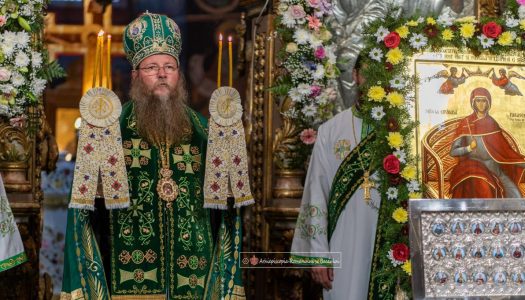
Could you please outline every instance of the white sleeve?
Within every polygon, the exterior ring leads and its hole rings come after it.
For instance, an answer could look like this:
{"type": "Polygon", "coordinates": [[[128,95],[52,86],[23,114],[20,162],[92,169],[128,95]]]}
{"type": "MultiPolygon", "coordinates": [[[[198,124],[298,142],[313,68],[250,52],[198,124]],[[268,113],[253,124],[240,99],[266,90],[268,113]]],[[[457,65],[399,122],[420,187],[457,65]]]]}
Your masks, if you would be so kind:
{"type": "Polygon", "coordinates": [[[294,256],[313,257],[330,257],[326,252],[330,251],[327,235],[328,221],[328,210],[327,206],[331,185],[331,179],[329,175],[329,161],[327,156],[332,146],[327,144],[327,140],[323,130],[323,125],[319,129],[318,137],[314,146],[305,182],[305,185],[300,210],[295,230],[291,251],[294,256]],[[314,252],[325,252],[324,254],[314,252]]]}

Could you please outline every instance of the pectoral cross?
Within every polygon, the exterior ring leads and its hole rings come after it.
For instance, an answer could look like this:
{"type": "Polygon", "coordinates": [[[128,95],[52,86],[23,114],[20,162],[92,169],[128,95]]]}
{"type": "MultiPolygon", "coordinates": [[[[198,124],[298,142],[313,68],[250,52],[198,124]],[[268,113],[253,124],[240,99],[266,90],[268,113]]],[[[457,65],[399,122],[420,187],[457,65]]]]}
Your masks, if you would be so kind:
{"type": "Polygon", "coordinates": [[[363,182],[360,186],[361,190],[362,188],[364,192],[364,200],[366,203],[368,205],[372,199],[371,196],[371,191],[370,193],[371,188],[375,187],[375,185],[373,181],[371,181],[369,177],[370,177],[369,171],[365,171],[365,172],[363,176],[363,182]]]}

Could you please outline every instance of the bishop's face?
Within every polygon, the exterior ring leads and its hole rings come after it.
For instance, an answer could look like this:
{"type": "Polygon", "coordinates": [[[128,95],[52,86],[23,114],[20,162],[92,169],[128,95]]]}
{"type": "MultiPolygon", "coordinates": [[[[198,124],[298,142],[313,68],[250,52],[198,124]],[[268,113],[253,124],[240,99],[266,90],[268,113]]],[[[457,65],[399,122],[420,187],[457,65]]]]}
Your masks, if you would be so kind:
{"type": "Polygon", "coordinates": [[[173,56],[165,54],[157,54],[146,58],[140,63],[136,70],[133,70],[132,74],[133,78],[139,78],[147,88],[148,90],[161,99],[167,99],[170,94],[170,90],[173,90],[176,86],[179,79],[178,63],[173,56]]]}

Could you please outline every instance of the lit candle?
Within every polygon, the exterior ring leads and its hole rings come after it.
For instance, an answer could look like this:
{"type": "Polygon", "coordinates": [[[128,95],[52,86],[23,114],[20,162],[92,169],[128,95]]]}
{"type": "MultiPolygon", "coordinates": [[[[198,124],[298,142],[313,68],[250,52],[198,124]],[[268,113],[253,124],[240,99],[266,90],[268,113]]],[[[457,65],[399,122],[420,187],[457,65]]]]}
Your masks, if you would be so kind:
{"type": "Polygon", "coordinates": [[[108,35],[107,38],[107,70],[106,74],[107,78],[107,88],[111,90],[112,88],[112,84],[111,65],[111,35],[108,35]]]}
{"type": "Polygon", "coordinates": [[[232,87],[232,80],[233,76],[232,67],[233,63],[232,58],[232,37],[230,36],[229,35],[228,40],[229,64],[229,86],[232,87]]]}
{"type": "Polygon", "coordinates": [[[220,87],[221,83],[221,74],[222,56],[222,40],[223,38],[221,33],[219,36],[219,46],[218,63],[218,68],[217,83],[217,87],[220,87]]]}
{"type": "Polygon", "coordinates": [[[102,29],[99,33],[100,43],[100,53],[99,60],[97,63],[99,66],[99,86],[103,86],[103,62],[104,44],[104,32],[102,29]]]}
{"type": "Polygon", "coordinates": [[[101,30],[98,35],[97,37],[96,50],[96,54],[94,62],[93,77],[92,83],[92,87],[94,87],[96,86],[96,82],[99,64],[99,57],[101,54],[101,32],[103,35],[103,31],[101,30]]]}

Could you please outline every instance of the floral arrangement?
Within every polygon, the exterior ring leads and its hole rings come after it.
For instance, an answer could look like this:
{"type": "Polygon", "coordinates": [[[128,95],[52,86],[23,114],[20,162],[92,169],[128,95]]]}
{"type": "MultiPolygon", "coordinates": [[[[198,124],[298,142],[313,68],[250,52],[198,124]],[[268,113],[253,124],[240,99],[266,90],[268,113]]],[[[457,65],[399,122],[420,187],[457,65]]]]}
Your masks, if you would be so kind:
{"type": "Polygon", "coordinates": [[[336,79],[340,73],[336,66],[336,45],[332,44],[332,36],[325,22],[327,17],[331,14],[332,5],[330,0],[282,0],[277,9],[276,27],[283,44],[279,54],[285,73],[278,77],[276,86],[272,89],[276,94],[291,98],[293,104],[289,110],[284,112],[285,116],[291,118],[296,126],[301,130],[300,138],[302,142],[297,152],[305,155],[297,159],[297,162],[302,162],[310,151],[316,139],[316,130],[319,125],[333,116],[337,96],[336,79]]]}
{"type": "Polygon", "coordinates": [[[12,124],[21,124],[20,120],[26,119],[26,108],[39,103],[47,81],[64,75],[60,67],[55,62],[48,64],[48,56],[40,36],[42,31],[44,10],[47,4],[47,0],[0,0],[0,119],[10,119],[12,124]]]}
{"type": "Polygon", "coordinates": [[[408,198],[422,198],[421,185],[417,178],[416,159],[410,155],[411,151],[410,146],[413,130],[416,125],[410,117],[408,107],[413,104],[413,91],[417,78],[413,78],[408,75],[409,58],[416,53],[425,50],[437,50],[444,47],[466,48],[475,53],[486,51],[496,54],[525,49],[525,0],[511,0],[502,18],[484,18],[477,20],[473,17],[467,17],[455,20],[445,16],[414,17],[409,19],[389,17],[372,23],[366,30],[365,47],[362,52],[362,62],[365,67],[361,71],[367,82],[360,87],[363,99],[361,114],[365,121],[373,125],[378,138],[373,147],[374,152],[373,166],[378,172],[378,180],[382,197],[382,201],[378,224],[378,234],[381,238],[377,246],[379,258],[372,276],[381,299],[394,299],[392,294],[398,285],[404,291],[411,293],[411,266],[408,243],[408,198]]]}

